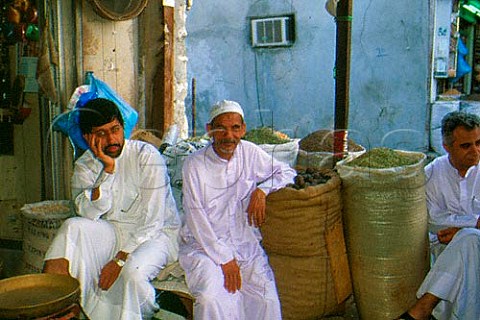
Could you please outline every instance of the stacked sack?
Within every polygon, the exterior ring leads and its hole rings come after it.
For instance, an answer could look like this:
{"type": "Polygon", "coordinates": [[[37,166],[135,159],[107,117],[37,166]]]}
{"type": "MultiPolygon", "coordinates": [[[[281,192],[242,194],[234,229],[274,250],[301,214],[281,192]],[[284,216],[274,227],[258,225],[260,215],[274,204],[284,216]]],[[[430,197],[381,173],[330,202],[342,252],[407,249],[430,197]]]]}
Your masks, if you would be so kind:
{"type": "MultiPolygon", "coordinates": [[[[337,161],[334,156],[334,130],[327,130],[318,130],[311,133],[306,136],[299,141],[299,147],[297,159],[297,166],[315,168],[322,168],[333,169],[337,161]]],[[[352,139],[347,139],[348,151],[345,158],[352,159],[357,157],[365,152],[365,148],[363,146],[356,144],[352,139]]]]}
{"type": "Polygon", "coordinates": [[[198,137],[177,141],[164,149],[163,154],[165,158],[173,194],[179,211],[180,216],[183,220],[183,194],[182,189],[183,185],[182,170],[184,161],[189,155],[197,150],[201,149],[208,145],[209,141],[207,135],[202,137],[198,137]]]}
{"type": "Polygon", "coordinates": [[[282,308],[283,319],[315,319],[337,313],[352,290],[343,232],[342,216],[341,183],[339,176],[332,170],[321,170],[307,169],[297,171],[296,183],[271,194],[267,197],[266,222],[262,227],[263,245],[269,257],[270,263],[274,272],[282,308]]]}

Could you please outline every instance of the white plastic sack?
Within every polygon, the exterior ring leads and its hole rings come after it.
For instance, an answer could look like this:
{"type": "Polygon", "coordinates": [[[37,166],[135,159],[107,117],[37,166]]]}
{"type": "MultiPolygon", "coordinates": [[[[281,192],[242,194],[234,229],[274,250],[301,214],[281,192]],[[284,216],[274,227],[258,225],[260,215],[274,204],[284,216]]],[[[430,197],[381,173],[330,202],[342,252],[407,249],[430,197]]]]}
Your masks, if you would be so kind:
{"type": "Polygon", "coordinates": [[[300,139],[294,139],[289,142],[284,143],[280,144],[262,144],[258,146],[276,159],[283,162],[288,163],[293,168],[296,164],[297,156],[299,149],[299,143],[300,139]]]}
{"type": "Polygon", "coordinates": [[[195,151],[200,149],[206,146],[210,141],[205,139],[201,139],[197,141],[181,141],[172,146],[169,146],[164,150],[163,155],[166,161],[168,172],[170,179],[173,194],[180,214],[183,215],[182,198],[182,187],[183,183],[182,176],[182,170],[184,161],[187,156],[195,151]]]}

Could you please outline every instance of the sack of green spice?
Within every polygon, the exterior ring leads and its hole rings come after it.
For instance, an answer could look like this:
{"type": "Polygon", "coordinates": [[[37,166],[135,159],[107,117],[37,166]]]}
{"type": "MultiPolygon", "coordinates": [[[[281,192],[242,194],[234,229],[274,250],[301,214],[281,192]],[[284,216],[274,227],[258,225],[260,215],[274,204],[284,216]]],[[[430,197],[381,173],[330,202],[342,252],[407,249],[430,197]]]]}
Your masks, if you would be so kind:
{"type": "Polygon", "coordinates": [[[256,144],[265,151],[276,159],[288,163],[291,167],[295,167],[298,151],[298,143],[299,139],[291,139],[285,134],[268,127],[260,127],[248,131],[243,139],[256,144]]]}
{"type": "Polygon", "coordinates": [[[429,266],[428,261],[427,210],[426,206],[424,165],[426,157],[423,153],[381,148],[375,148],[354,159],[340,161],[335,165],[342,182],[343,213],[346,244],[357,308],[361,319],[393,319],[416,302],[416,291],[422,282],[429,266]]]}
{"type": "Polygon", "coordinates": [[[344,163],[345,165],[355,167],[360,167],[378,169],[383,169],[408,166],[415,164],[425,157],[423,154],[390,149],[391,148],[374,148],[350,161],[344,163]]]}

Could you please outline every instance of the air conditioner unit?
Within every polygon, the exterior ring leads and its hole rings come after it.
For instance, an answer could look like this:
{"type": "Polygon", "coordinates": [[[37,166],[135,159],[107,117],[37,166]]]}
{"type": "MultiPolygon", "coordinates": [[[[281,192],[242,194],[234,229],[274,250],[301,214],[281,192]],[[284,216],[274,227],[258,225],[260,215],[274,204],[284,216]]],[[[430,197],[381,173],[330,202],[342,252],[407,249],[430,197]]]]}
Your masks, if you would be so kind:
{"type": "Polygon", "coordinates": [[[288,15],[288,16],[269,17],[261,18],[251,18],[251,31],[252,47],[265,47],[288,46],[292,45],[294,41],[294,21],[293,16],[288,15]]]}

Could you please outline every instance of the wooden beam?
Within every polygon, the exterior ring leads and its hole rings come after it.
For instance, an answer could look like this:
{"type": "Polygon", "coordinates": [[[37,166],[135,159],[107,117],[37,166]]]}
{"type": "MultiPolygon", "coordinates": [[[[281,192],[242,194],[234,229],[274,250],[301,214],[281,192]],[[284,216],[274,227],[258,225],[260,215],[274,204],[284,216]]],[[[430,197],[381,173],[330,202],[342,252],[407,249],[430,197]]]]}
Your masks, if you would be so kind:
{"type": "Polygon", "coordinates": [[[353,0],[340,0],[337,5],[336,18],[337,23],[335,77],[336,88],[335,89],[335,120],[334,143],[334,153],[337,159],[341,159],[348,150],[348,138],[347,134],[348,130],[349,102],[350,61],[351,51],[351,34],[352,14],[353,0]]]}
{"type": "Polygon", "coordinates": [[[162,8],[163,32],[163,48],[160,60],[159,70],[154,79],[154,93],[157,97],[153,101],[154,105],[152,109],[152,123],[153,129],[160,131],[164,134],[168,128],[174,121],[174,47],[174,7],[166,5],[164,1],[162,8]]]}
{"type": "Polygon", "coordinates": [[[174,41],[175,37],[174,28],[174,14],[175,8],[173,7],[163,5],[163,11],[165,36],[164,59],[164,132],[173,123],[174,105],[174,41]]]}

